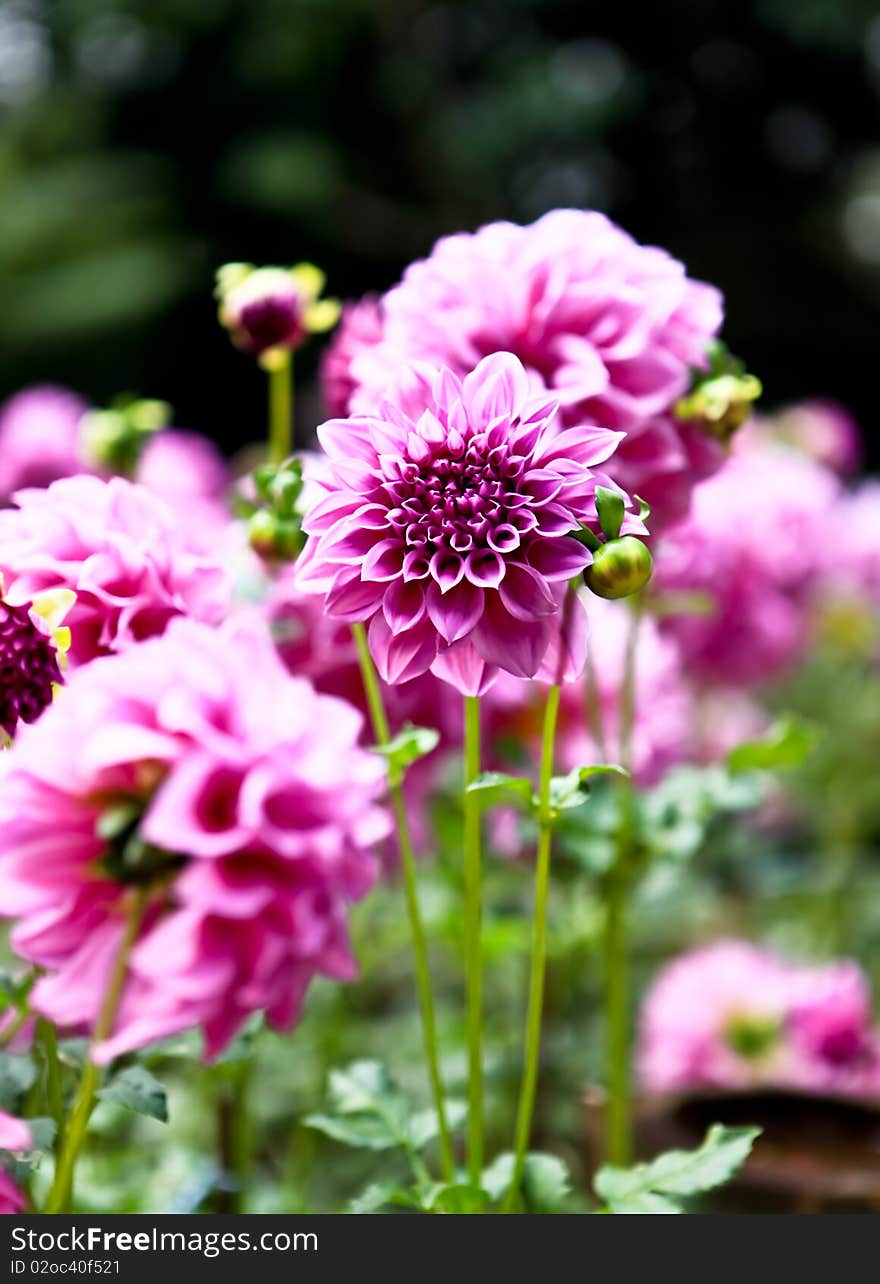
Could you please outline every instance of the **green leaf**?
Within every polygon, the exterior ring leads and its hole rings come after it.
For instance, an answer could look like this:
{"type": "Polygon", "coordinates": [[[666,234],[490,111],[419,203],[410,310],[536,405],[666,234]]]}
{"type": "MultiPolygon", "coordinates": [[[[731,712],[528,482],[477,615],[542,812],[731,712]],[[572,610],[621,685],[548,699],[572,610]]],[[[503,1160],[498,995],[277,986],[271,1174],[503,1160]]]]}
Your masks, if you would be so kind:
{"type": "Polygon", "coordinates": [[[801,765],[815,746],[818,736],[816,728],[796,717],[788,716],[777,721],[761,739],[740,744],[729,753],[727,761],[728,770],[735,773],[753,770],[774,770],[797,767],[801,765]]]}
{"type": "Polygon", "coordinates": [[[639,506],[639,517],[642,522],[647,523],[651,512],[651,507],[643,498],[637,495],[633,495],[633,499],[639,506]]]}
{"type": "Polygon", "coordinates": [[[36,1068],[30,1056],[0,1053],[0,1106],[14,1111],[17,1100],[30,1088],[36,1077],[36,1068]]]}
{"type": "MultiPolygon", "coordinates": [[[[558,1212],[571,1189],[570,1177],[564,1162],[557,1157],[549,1154],[534,1152],[525,1157],[521,1187],[522,1200],[528,1213],[545,1214],[558,1212]]],[[[503,1153],[482,1173],[481,1186],[493,1201],[498,1202],[506,1195],[513,1174],[514,1156],[509,1153],[503,1153]]]]}
{"type": "Polygon", "coordinates": [[[390,1205],[397,1205],[422,1209],[422,1204],[416,1195],[392,1183],[372,1183],[358,1196],[350,1201],[349,1212],[353,1214],[371,1214],[378,1213],[384,1208],[390,1205]]]}
{"type": "MultiPolygon", "coordinates": [[[[409,1135],[412,1146],[420,1151],[439,1134],[439,1123],[436,1109],[432,1106],[413,1114],[409,1121],[409,1135]]],[[[453,1099],[446,1102],[446,1120],[448,1128],[454,1130],[462,1125],[467,1115],[467,1107],[465,1102],[453,1099]]]]}
{"type": "Polygon", "coordinates": [[[533,788],[530,780],[524,777],[519,777],[500,772],[484,772],[467,787],[467,792],[478,795],[481,807],[488,808],[496,806],[513,805],[527,808],[531,806],[533,797],[533,788]]]}
{"type": "Polygon", "coordinates": [[[97,1094],[100,1099],[111,1102],[133,1112],[164,1122],[168,1121],[167,1098],[165,1089],[151,1073],[140,1066],[131,1066],[117,1073],[97,1094]]]}
{"type": "Polygon", "coordinates": [[[625,505],[622,496],[609,488],[598,486],[595,492],[595,501],[601,527],[607,540],[614,540],[619,537],[625,512],[625,505]]]}
{"type": "Polygon", "coordinates": [[[550,783],[550,808],[553,813],[581,806],[589,796],[591,780],[597,776],[609,776],[616,775],[625,777],[629,775],[623,767],[612,764],[597,764],[574,769],[566,775],[553,777],[550,783]]]}
{"type": "Polygon", "coordinates": [[[347,1145],[374,1150],[411,1147],[408,1104],[384,1066],[379,1062],[363,1060],[355,1062],[344,1068],[331,1071],[328,1083],[328,1108],[305,1117],[305,1124],[347,1145]]]}
{"type": "Polygon", "coordinates": [[[424,1207],[434,1213],[459,1214],[474,1214],[481,1213],[489,1202],[489,1195],[485,1190],[465,1183],[456,1183],[449,1185],[443,1185],[434,1189],[424,1207]]]}
{"type": "Polygon", "coordinates": [[[626,1169],[609,1166],[603,1167],[596,1176],[594,1183],[596,1192],[612,1213],[653,1212],[664,1213],[680,1211],[680,1200],[715,1188],[729,1179],[746,1160],[761,1129],[756,1127],[727,1127],[716,1123],[710,1128],[702,1145],[696,1150],[666,1152],[650,1162],[626,1169]]]}
{"type": "Polygon", "coordinates": [[[408,767],[421,758],[432,752],[439,745],[440,733],[435,729],[408,724],[385,745],[374,746],[375,751],[387,759],[389,769],[389,773],[398,780],[402,777],[408,767]]]}

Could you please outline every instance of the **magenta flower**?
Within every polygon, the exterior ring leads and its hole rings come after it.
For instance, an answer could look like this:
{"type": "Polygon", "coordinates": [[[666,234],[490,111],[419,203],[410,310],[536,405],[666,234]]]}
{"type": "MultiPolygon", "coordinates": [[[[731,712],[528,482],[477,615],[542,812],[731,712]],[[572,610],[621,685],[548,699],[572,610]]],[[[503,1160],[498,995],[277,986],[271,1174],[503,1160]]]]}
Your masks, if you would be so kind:
{"type": "Polygon", "coordinates": [[[328,414],[334,417],[345,417],[359,384],[352,373],[352,364],[359,353],[378,343],[382,337],[382,319],[381,306],[378,299],[368,296],[360,301],[344,305],[333,340],[323,354],[320,371],[324,405],[328,414]]]}
{"type": "Polygon", "coordinates": [[[55,480],[85,470],[80,457],[79,424],[88,407],[77,395],[63,388],[41,385],[25,389],[8,400],[0,409],[0,500],[7,501],[14,492],[25,487],[43,487],[55,480]]]}
{"type": "Polygon", "coordinates": [[[844,477],[849,477],[856,473],[862,460],[862,435],[856,422],[844,407],[832,400],[812,399],[785,407],[766,421],[762,420],[762,428],[772,433],[782,441],[844,477]]]}
{"type": "Polygon", "coordinates": [[[738,445],[723,470],[694,489],[689,517],[666,533],[655,555],[654,590],[702,599],[684,612],[665,615],[661,626],[679,647],[687,673],[711,683],[750,684],[766,681],[799,659],[809,638],[812,585],[826,561],[829,526],[841,489],[836,475],[801,454],[751,434],[738,445]]]}
{"type": "Polygon", "coordinates": [[[75,666],[162,632],[171,618],[184,614],[212,623],[223,617],[228,602],[225,576],[215,556],[199,544],[192,532],[176,522],[170,509],[148,490],[117,477],[108,481],[82,475],[57,481],[45,490],[27,490],[16,493],[17,509],[0,513],[0,567],[9,603],[22,604],[48,589],[67,588],[77,595],[66,621],[71,631],[70,662],[75,666]]]}
{"type": "MultiPolygon", "coordinates": [[[[26,1150],[31,1147],[31,1132],[27,1124],[0,1109],[0,1150],[12,1152],[26,1150]]],[[[0,1214],[13,1214],[23,1211],[27,1202],[24,1194],[15,1183],[10,1174],[0,1167],[0,1214]]]]}
{"type": "Polygon", "coordinates": [[[849,960],[820,966],[799,965],[743,941],[725,940],[688,952],[667,965],[653,982],[642,1005],[638,1059],[641,1086],[649,1092],[733,1091],[764,1087],[843,1096],[875,1095],[880,1085],[880,1034],[873,1023],[868,985],[862,971],[849,960]]]}
{"type": "MultiPolygon", "coordinates": [[[[621,436],[600,427],[560,428],[557,403],[532,395],[526,370],[511,354],[495,354],[462,379],[446,369],[412,366],[395,402],[385,401],[376,415],[326,422],[317,435],[330,461],[325,497],[307,515],[302,528],[311,537],[298,564],[298,582],[305,590],[325,593],[328,614],[347,621],[369,621],[370,646],[383,679],[395,685],[431,670],[467,694],[485,690],[499,669],[521,677],[533,677],[545,662],[553,662],[564,676],[581,667],[576,655],[584,612],[566,584],[591,562],[591,554],[575,536],[581,524],[596,526],[595,488],[609,481],[592,468],[610,457],[621,436]]],[[[644,530],[640,520],[629,514],[625,529],[644,530]]]]}
{"type": "Polygon", "coordinates": [[[62,1027],[89,1030],[100,1007],[133,893],[146,889],[146,908],[113,1032],[95,1053],[103,1061],[185,1028],[202,1027],[210,1057],[222,1050],[250,1013],[262,1010],[278,1029],[295,1023],[309,981],[317,974],[348,980],[355,970],[346,932],[347,906],[370,888],[378,869],[369,848],[389,831],[387,816],[375,803],[385,784],[382,760],[357,745],[363,719],[353,708],[286,674],[262,625],[242,618],[215,630],[181,618],[161,636],[73,673],[61,696],[3,757],[0,778],[0,905],[16,921],[10,940],[17,953],[47,971],[32,991],[32,1007],[62,1027]]]}
{"type": "Polygon", "coordinates": [[[335,300],[320,298],[324,285],[324,275],[314,265],[303,263],[292,268],[268,267],[256,268],[249,264],[229,263],[220,268],[217,274],[217,290],[220,323],[228,330],[235,345],[270,366],[282,355],[301,346],[310,334],[330,330],[339,318],[340,306],[335,300]]]}
{"type": "Polygon", "coordinates": [[[0,726],[10,738],[15,735],[19,722],[32,723],[51,702],[55,685],[62,682],[58,651],[49,628],[33,610],[31,601],[14,606],[0,597],[0,726]]]}
{"type": "Polygon", "coordinates": [[[671,407],[689,389],[692,369],[705,367],[707,348],[722,323],[721,297],[713,287],[688,279],[683,266],[660,249],[641,246],[600,213],[567,209],[552,211],[527,227],[501,222],[439,240],[428,258],[410,265],[400,283],[382,298],[382,339],[352,347],[348,333],[336,339],[341,349],[351,353],[347,376],[358,385],[349,398],[348,413],[371,413],[395,380],[401,364],[415,358],[444,364],[460,374],[469,371],[487,354],[510,351],[522,361],[535,390],[548,390],[561,405],[565,425],[597,424],[627,434],[611,465],[612,476],[630,493],[643,495],[652,505],[655,527],[681,515],[691,484],[722,461],[722,449],[675,421],[671,407]]]}

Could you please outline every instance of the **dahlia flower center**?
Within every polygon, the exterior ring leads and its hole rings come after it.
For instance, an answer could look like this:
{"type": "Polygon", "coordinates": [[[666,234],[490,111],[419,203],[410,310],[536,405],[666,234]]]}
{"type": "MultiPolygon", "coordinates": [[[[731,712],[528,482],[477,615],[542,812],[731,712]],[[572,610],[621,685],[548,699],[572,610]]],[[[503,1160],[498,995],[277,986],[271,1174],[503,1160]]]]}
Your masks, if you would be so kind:
{"type": "Polygon", "coordinates": [[[518,549],[525,535],[538,524],[527,497],[517,489],[528,460],[513,453],[508,443],[493,444],[491,431],[468,438],[452,427],[435,443],[411,432],[403,460],[391,463],[383,486],[391,504],[386,517],[409,550],[404,561],[404,578],[413,579],[432,573],[446,589],[457,583],[466,571],[473,583],[496,584],[502,559],[518,549]]]}
{"type": "Polygon", "coordinates": [[[62,682],[56,650],[51,638],[39,628],[31,615],[31,603],[16,605],[0,600],[0,726],[10,736],[14,736],[18,722],[32,723],[52,701],[54,684],[62,682]]]}
{"type": "Polygon", "coordinates": [[[737,1055],[747,1060],[759,1060],[768,1054],[777,1042],[781,1034],[781,1023],[777,1018],[760,1016],[752,1014],[736,1014],[729,1020],[725,1034],[728,1045],[737,1055]]]}

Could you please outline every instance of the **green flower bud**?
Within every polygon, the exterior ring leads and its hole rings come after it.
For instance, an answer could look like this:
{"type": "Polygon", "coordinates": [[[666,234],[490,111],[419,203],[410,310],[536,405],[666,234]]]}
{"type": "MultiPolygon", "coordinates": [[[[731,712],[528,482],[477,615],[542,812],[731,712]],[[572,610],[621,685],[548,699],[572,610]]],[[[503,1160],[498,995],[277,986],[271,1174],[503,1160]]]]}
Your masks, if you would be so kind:
{"type": "Polygon", "coordinates": [[[648,582],[652,573],[653,561],[651,553],[645,544],[635,536],[628,535],[605,543],[595,552],[593,563],[584,571],[584,580],[588,588],[598,596],[607,599],[618,599],[630,596],[640,591],[648,582]]]}

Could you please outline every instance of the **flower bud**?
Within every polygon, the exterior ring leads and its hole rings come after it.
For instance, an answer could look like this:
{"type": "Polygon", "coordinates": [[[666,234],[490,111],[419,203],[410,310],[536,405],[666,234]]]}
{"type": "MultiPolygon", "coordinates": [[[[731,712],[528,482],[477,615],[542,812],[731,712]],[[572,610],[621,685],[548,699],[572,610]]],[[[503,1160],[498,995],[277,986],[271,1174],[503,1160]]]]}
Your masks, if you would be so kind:
{"type": "Polygon", "coordinates": [[[617,599],[630,596],[640,591],[647,583],[651,577],[653,562],[652,556],[646,545],[634,536],[628,535],[605,543],[595,552],[593,563],[584,571],[584,580],[588,588],[598,596],[607,599],[617,599]]]}
{"type": "Polygon", "coordinates": [[[131,475],[135,469],[147,440],[170,423],[171,409],[165,402],[152,399],[121,398],[108,409],[88,411],[82,418],[80,428],[81,451],[89,463],[107,471],[123,475],[131,475]]]}
{"type": "Polygon", "coordinates": [[[700,383],[695,390],[676,404],[675,411],[677,418],[695,425],[708,435],[726,443],[748,417],[752,409],[752,403],[760,396],[762,389],[759,380],[753,375],[724,374],[700,383]]]}
{"type": "Polygon", "coordinates": [[[331,329],[338,319],[340,308],[335,300],[318,298],[324,286],[324,274],[311,264],[301,264],[291,269],[275,267],[255,268],[249,264],[234,263],[225,265],[218,271],[216,293],[220,304],[219,319],[238,348],[258,358],[265,368],[270,369],[285,359],[287,353],[300,347],[310,334],[331,329]]]}

